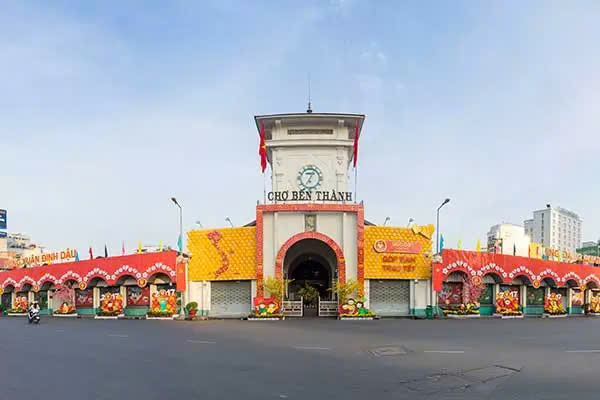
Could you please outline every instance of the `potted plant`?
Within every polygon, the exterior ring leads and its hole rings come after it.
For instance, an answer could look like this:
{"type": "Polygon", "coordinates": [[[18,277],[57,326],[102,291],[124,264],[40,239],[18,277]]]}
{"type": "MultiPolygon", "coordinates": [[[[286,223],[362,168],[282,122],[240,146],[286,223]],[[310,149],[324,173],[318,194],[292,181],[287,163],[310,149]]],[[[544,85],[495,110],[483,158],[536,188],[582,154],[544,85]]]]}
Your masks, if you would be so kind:
{"type": "Polygon", "coordinates": [[[188,315],[191,319],[195,318],[198,310],[198,303],[196,302],[189,302],[185,307],[186,311],[188,315]]]}
{"type": "Polygon", "coordinates": [[[298,293],[308,305],[314,305],[317,301],[319,297],[319,292],[316,288],[311,286],[307,284],[305,284],[305,286],[298,291],[298,293]]]}

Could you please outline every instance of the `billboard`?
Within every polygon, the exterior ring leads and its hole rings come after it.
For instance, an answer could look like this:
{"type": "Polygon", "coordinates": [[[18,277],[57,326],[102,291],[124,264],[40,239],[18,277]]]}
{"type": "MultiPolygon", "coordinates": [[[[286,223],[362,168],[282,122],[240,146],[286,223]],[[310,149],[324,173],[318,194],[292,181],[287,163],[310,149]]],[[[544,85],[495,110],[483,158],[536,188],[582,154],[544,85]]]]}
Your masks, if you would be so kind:
{"type": "Polygon", "coordinates": [[[0,229],[7,229],[7,211],[2,209],[0,209],[0,229]]]}
{"type": "Polygon", "coordinates": [[[414,225],[410,227],[399,227],[365,226],[364,231],[364,250],[365,254],[364,275],[366,279],[427,279],[431,277],[432,237],[434,230],[433,225],[414,225]]]}
{"type": "Polygon", "coordinates": [[[0,231],[0,239],[6,238],[7,237],[7,233],[5,232],[0,231]]]}

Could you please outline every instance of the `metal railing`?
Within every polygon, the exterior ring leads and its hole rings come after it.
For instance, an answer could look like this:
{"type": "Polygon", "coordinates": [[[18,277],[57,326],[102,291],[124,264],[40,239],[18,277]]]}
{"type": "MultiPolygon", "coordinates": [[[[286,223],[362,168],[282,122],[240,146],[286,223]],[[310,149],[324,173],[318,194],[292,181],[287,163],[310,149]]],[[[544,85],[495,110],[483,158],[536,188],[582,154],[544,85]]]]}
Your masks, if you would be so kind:
{"type": "Polygon", "coordinates": [[[301,297],[299,301],[283,301],[283,312],[286,316],[295,317],[302,317],[303,315],[303,298],[301,297]]]}
{"type": "Polygon", "coordinates": [[[320,297],[319,296],[318,309],[318,315],[321,317],[337,316],[338,312],[338,301],[322,301],[320,297]]]}

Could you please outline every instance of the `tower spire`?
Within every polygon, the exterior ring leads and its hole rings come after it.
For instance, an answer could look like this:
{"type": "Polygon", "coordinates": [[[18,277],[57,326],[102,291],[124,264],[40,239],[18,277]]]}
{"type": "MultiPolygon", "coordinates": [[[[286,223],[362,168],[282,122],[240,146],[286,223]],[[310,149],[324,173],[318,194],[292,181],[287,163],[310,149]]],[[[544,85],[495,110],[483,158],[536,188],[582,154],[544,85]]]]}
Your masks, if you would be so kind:
{"type": "Polygon", "coordinates": [[[308,107],[306,112],[308,113],[312,113],[311,98],[311,91],[310,76],[310,72],[308,75],[308,107]]]}

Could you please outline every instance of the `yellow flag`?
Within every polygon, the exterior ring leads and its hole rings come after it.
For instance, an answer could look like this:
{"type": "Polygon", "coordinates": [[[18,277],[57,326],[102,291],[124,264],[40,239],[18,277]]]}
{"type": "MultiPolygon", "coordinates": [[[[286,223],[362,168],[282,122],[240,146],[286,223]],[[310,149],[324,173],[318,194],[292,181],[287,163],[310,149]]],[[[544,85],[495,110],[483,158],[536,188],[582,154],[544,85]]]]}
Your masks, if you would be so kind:
{"type": "Polygon", "coordinates": [[[160,240],[159,249],[160,253],[161,252],[163,251],[163,242],[164,241],[160,240]]]}
{"type": "Polygon", "coordinates": [[[480,239],[478,239],[477,242],[476,246],[476,250],[477,252],[481,252],[481,246],[480,239]]]}
{"type": "Polygon", "coordinates": [[[461,245],[462,243],[461,239],[459,239],[457,244],[457,248],[460,250],[461,249],[461,245]]]}
{"type": "Polygon", "coordinates": [[[137,252],[141,254],[142,252],[142,242],[138,242],[138,248],[137,252]]]}

